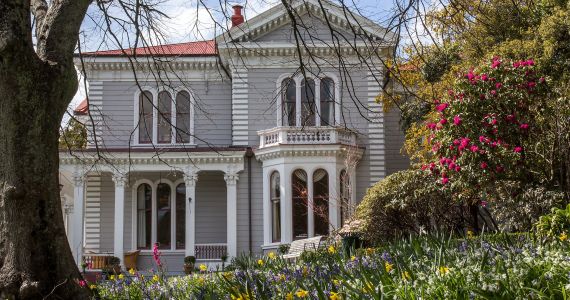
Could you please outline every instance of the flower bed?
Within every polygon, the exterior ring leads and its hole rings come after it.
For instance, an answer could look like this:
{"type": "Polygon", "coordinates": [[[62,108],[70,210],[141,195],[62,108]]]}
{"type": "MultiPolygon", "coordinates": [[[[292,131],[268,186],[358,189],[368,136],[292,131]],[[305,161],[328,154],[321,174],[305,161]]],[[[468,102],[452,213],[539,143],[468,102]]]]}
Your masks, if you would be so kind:
{"type": "Polygon", "coordinates": [[[166,278],[158,274],[145,277],[139,274],[114,279],[92,287],[105,299],[321,299],[464,299],[565,299],[570,291],[570,243],[565,239],[553,239],[546,241],[537,241],[527,235],[511,236],[469,236],[465,239],[453,239],[442,237],[424,237],[402,240],[379,248],[358,250],[353,256],[339,252],[339,247],[331,246],[318,252],[306,253],[295,263],[290,263],[273,254],[259,258],[241,257],[232,265],[236,270],[223,272],[202,271],[197,274],[182,277],[166,278]]]}

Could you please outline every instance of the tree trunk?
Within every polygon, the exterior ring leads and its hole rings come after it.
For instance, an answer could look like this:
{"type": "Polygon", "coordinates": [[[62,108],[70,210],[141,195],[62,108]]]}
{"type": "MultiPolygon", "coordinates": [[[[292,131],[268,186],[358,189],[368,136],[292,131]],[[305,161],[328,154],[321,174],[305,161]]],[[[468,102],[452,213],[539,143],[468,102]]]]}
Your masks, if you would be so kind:
{"type": "Polygon", "coordinates": [[[45,62],[39,59],[32,49],[15,48],[2,51],[0,58],[0,299],[86,299],[90,297],[89,290],[80,286],[81,275],[74,261],[65,233],[59,191],[59,168],[58,139],[60,123],[66,108],[77,88],[76,74],[71,59],[64,65],[45,62]]]}

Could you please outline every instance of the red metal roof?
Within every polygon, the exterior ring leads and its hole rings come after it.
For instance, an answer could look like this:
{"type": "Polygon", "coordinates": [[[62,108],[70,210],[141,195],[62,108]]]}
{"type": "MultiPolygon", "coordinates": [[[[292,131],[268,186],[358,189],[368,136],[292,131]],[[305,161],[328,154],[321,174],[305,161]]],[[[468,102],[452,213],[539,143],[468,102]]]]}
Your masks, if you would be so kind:
{"type": "Polygon", "coordinates": [[[118,56],[133,55],[135,54],[141,56],[210,56],[217,55],[216,45],[214,40],[208,40],[206,41],[201,41],[171,44],[146,47],[131,48],[122,50],[123,49],[97,51],[82,53],[83,56],[91,56],[95,57],[100,56],[118,56]]]}
{"type": "Polygon", "coordinates": [[[74,115],[87,115],[88,113],[88,102],[86,97],[74,110],[74,115]]]}

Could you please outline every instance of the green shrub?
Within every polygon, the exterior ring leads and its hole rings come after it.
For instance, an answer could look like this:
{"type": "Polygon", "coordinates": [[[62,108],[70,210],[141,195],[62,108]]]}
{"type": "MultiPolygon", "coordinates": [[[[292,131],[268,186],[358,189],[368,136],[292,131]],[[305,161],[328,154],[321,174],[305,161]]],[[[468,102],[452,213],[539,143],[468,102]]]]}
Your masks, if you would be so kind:
{"type": "Polygon", "coordinates": [[[444,193],[439,185],[433,184],[433,178],[424,172],[413,170],[407,170],[395,173],[387,177],[369,189],[363,200],[357,209],[355,218],[360,224],[359,230],[363,238],[373,243],[377,243],[392,239],[400,235],[416,234],[444,229],[463,230],[465,217],[463,208],[454,203],[449,194],[444,193]]]}
{"type": "Polygon", "coordinates": [[[535,225],[535,229],[538,235],[550,237],[558,237],[561,239],[567,239],[567,233],[570,232],[570,205],[569,203],[565,209],[561,208],[552,208],[551,213],[540,217],[538,222],[535,225]]]}

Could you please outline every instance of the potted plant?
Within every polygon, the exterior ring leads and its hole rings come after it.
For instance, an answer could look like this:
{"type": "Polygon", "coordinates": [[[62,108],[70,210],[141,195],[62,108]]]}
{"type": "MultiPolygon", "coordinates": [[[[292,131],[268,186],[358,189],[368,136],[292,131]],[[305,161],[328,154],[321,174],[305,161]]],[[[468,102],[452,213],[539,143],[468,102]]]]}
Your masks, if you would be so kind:
{"type": "Polygon", "coordinates": [[[117,257],[110,257],[108,261],[108,264],[109,272],[116,275],[121,273],[121,268],[120,264],[121,260],[117,257]]]}
{"type": "Polygon", "coordinates": [[[185,274],[190,274],[193,272],[196,260],[195,256],[186,256],[184,259],[184,270],[185,274]]]}
{"type": "Polygon", "coordinates": [[[222,270],[226,269],[225,268],[225,264],[228,258],[228,257],[227,253],[223,253],[225,254],[222,254],[221,258],[220,256],[222,263],[222,270]]]}

